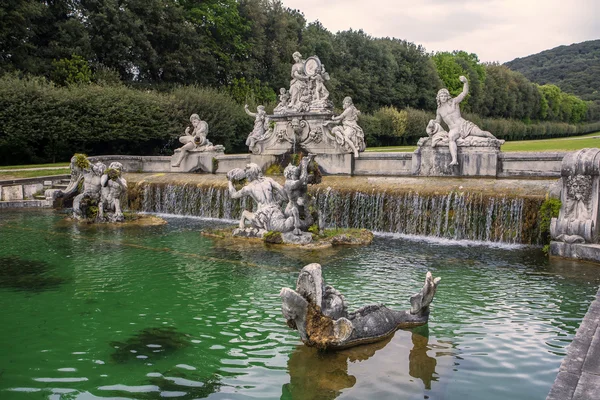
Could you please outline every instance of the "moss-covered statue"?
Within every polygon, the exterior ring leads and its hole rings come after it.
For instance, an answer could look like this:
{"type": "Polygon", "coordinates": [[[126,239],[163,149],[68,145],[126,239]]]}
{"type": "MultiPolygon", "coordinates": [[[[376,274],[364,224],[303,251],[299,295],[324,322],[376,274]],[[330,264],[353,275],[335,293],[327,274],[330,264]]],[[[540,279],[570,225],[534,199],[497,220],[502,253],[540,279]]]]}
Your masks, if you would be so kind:
{"type": "Polygon", "coordinates": [[[332,286],[326,285],[322,277],[320,264],[313,263],[304,267],[298,277],[296,289],[282,288],[280,295],[282,302],[282,313],[290,327],[299,331],[301,339],[306,345],[326,349],[339,349],[382,340],[401,328],[409,328],[427,323],[430,311],[429,307],[436,292],[440,278],[433,278],[431,273],[427,272],[424,285],[420,292],[410,297],[411,309],[406,311],[398,311],[392,310],[383,305],[369,305],[349,313],[344,296],[332,286]]]}

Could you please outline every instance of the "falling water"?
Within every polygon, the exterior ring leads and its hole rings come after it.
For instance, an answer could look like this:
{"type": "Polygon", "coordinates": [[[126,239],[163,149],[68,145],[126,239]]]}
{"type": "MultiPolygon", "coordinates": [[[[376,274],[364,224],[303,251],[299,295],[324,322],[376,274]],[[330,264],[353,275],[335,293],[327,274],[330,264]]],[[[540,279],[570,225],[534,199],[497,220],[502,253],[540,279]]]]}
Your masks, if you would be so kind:
{"type": "MultiPolygon", "coordinates": [[[[325,228],[365,228],[372,231],[437,237],[442,238],[520,244],[540,244],[540,234],[537,222],[537,212],[543,199],[502,196],[491,196],[475,192],[451,192],[444,194],[421,194],[411,191],[403,193],[372,190],[368,193],[357,191],[342,191],[321,188],[310,191],[319,210],[319,225],[325,228]]],[[[159,184],[145,183],[139,204],[140,211],[236,220],[244,209],[252,209],[251,199],[232,200],[226,187],[200,186],[193,184],[159,184]]]]}

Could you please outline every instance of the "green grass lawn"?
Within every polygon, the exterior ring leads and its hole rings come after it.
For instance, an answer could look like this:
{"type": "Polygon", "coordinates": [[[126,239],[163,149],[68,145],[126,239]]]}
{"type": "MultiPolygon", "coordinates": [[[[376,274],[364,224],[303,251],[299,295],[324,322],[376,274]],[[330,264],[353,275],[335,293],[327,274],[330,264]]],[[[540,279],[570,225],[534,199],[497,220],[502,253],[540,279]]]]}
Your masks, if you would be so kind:
{"type": "Polygon", "coordinates": [[[43,176],[53,176],[57,175],[70,174],[70,168],[62,168],[60,169],[45,169],[26,171],[18,171],[4,170],[0,170],[0,180],[4,180],[26,178],[31,178],[43,176]]]}
{"type": "Polygon", "coordinates": [[[61,163],[39,164],[22,165],[4,166],[0,166],[0,171],[5,170],[17,169],[36,168],[57,167],[65,167],[65,168],[69,167],[70,163],[68,162],[63,162],[61,163]]]}
{"type": "MultiPolygon", "coordinates": [[[[550,139],[538,140],[516,141],[506,142],[500,149],[505,152],[520,151],[573,151],[585,148],[596,147],[600,147],[600,132],[596,132],[590,134],[574,137],[550,139]]],[[[390,146],[388,147],[383,147],[367,148],[366,152],[413,152],[418,146],[390,146]]]]}

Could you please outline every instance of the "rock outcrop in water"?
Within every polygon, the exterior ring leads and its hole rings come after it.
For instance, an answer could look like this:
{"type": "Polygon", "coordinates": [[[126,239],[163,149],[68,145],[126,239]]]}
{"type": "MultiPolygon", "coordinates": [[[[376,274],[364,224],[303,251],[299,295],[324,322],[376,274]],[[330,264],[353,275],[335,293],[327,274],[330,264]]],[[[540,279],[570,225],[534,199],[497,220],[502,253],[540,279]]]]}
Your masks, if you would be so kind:
{"type": "Polygon", "coordinates": [[[369,305],[349,313],[344,296],[332,286],[326,285],[322,277],[320,264],[315,263],[304,266],[298,278],[296,289],[282,288],[280,295],[282,302],[282,312],[290,327],[299,331],[302,340],[306,345],[326,349],[334,349],[345,348],[381,340],[387,337],[398,329],[422,325],[428,322],[429,308],[437,289],[440,278],[434,278],[429,271],[426,276],[425,283],[421,291],[410,298],[411,308],[407,311],[398,311],[392,310],[383,305],[369,305]]]}

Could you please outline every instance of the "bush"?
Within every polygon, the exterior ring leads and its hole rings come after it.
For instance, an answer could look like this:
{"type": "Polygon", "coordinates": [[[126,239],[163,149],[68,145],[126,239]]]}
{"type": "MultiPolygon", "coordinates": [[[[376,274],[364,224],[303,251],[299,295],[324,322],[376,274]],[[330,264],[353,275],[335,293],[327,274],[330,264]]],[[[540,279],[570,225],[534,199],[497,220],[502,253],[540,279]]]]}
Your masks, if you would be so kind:
{"type": "Polygon", "coordinates": [[[243,108],[225,93],[196,87],[181,87],[169,93],[135,90],[124,86],[74,85],[67,87],[59,87],[42,78],[5,76],[0,81],[0,162],[6,165],[66,161],[76,152],[94,155],[120,154],[131,155],[169,155],[180,145],[176,138],[182,135],[192,113],[197,113],[209,123],[209,139],[215,144],[223,144],[229,152],[247,151],[244,144],[247,135],[252,129],[253,120],[245,114],[243,108]]]}

